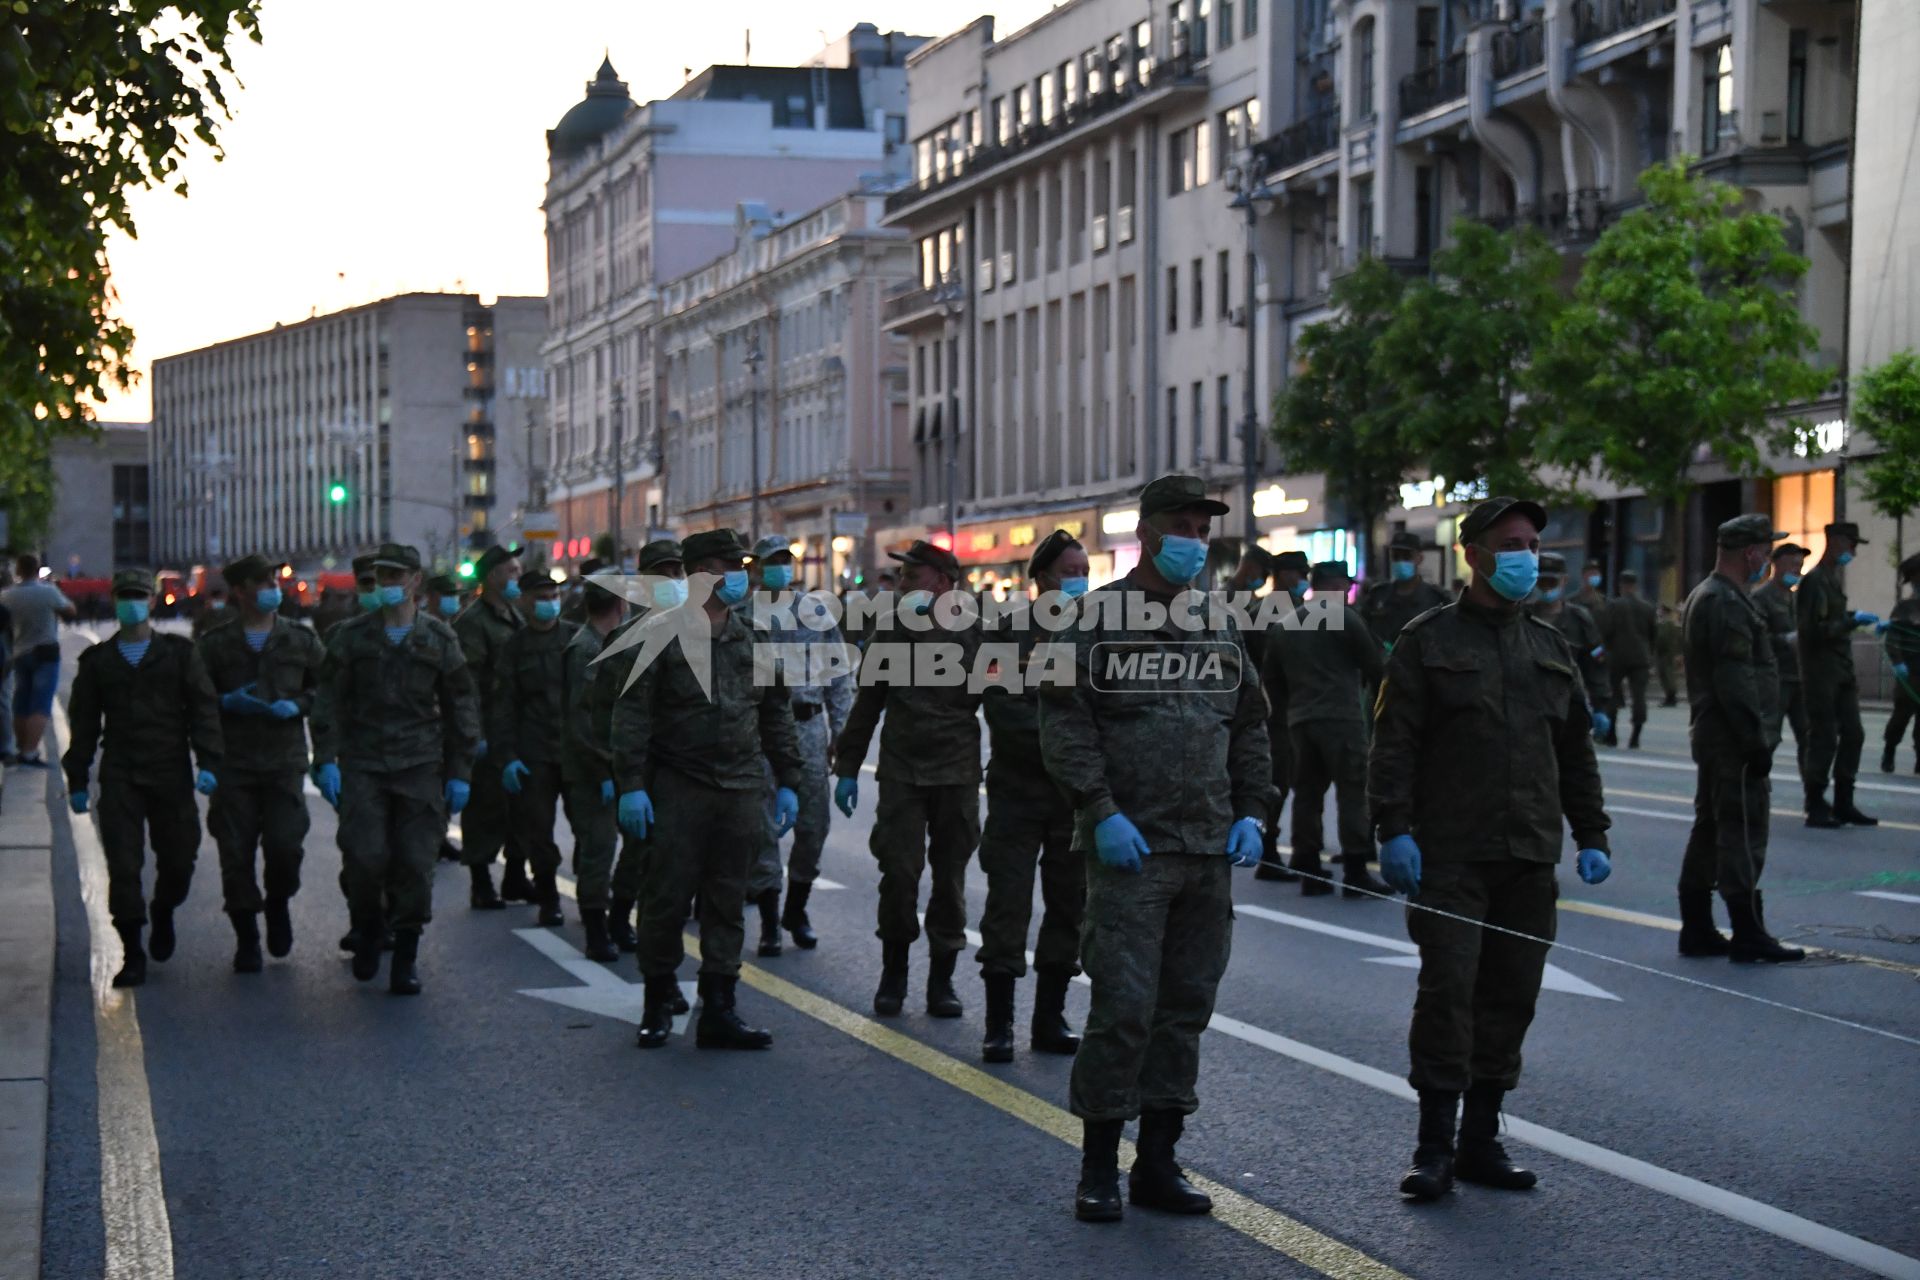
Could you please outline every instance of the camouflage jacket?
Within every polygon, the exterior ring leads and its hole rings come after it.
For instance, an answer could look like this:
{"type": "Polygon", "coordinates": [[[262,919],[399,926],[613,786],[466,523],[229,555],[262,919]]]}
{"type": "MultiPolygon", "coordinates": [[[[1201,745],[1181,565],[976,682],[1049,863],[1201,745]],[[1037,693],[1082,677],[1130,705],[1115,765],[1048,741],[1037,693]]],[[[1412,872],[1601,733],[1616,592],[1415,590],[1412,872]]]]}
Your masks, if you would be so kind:
{"type": "Polygon", "coordinates": [[[132,667],[118,649],[117,634],[85,649],[76,663],[69,704],[70,742],[62,761],[70,792],[85,790],[97,748],[101,756],[101,781],[113,778],[162,783],[188,777],[190,757],[202,768],[218,773],[225,755],[217,699],[198,650],[187,636],[155,631],[140,665],[132,667]]]}
{"type": "Polygon", "coordinates": [[[530,624],[514,632],[502,647],[491,675],[493,692],[488,704],[489,759],[502,767],[515,758],[527,764],[557,764],[561,761],[566,710],[564,673],[565,655],[576,628],[570,623],[559,621],[543,630],[530,624]]]}
{"type": "Polygon", "coordinates": [[[1446,591],[1421,577],[1405,585],[1388,581],[1378,584],[1364,594],[1357,608],[1376,638],[1389,653],[1408,622],[1432,609],[1442,607],[1452,602],[1452,598],[1446,591]]]}
{"type": "Polygon", "coordinates": [[[417,611],[411,632],[397,645],[388,640],[379,611],[340,624],[330,637],[312,722],[315,763],[385,773],[437,764],[446,779],[469,780],[480,731],[479,700],[474,671],[467,663],[459,640],[444,622],[417,611]]]}
{"type": "Polygon", "coordinates": [[[1384,674],[1383,648],[1357,610],[1340,602],[1338,611],[1339,627],[1327,626],[1334,618],[1310,612],[1304,605],[1295,614],[1307,624],[1296,628],[1275,625],[1266,635],[1266,660],[1261,672],[1261,683],[1269,699],[1285,706],[1285,724],[1292,725],[1328,720],[1365,722],[1367,694],[1384,674]]]}
{"type": "Polygon", "coordinates": [[[1022,678],[1018,693],[1005,686],[989,685],[983,692],[983,708],[990,744],[988,771],[989,788],[1017,788],[1057,796],[1046,774],[1040,743],[1038,687],[1028,687],[1026,677],[1034,672],[1033,659],[1038,643],[1048,638],[1048,633],[1034,624],[1031,614],[1022,612],[1004,629],[988,633],[988,642],[1017,645],[1017,657],[1011,659],[1022,678]]]}
{"type": "Polygon", "coordinates": [[[1804,680],[1850,681],[1854,675],[1851,638],[1854,628],[1851,610],[1837,569],[1820,563],[1806,574],[1795,592],[1800,673],[1804,680]]]}
{"type": "Polygon", "coordinates": [[[834,751],[834,772],[841,777],[856,777],[878,726],[881,745],[875,775],[881,781],[896,780],[920,786],[977,785],[981,778],[981,692],[970,689],[964,675],[958,683],[934,685],[915,682],[916,668],[937,652],[954,659],[962,673],[971,671],[985,634],[979,624],[953,632],[937,625],[918,631],[882,618],[871,633],[861,662],[858,691],[834,751]]]}
{"type": "Polygon", "coordinates": [[[1746,589],[1716,571],[1693,590],[1685,604],[1683,660],[1690,708],[1690,732],[1696,760],[1711,751],[1729,749],[1750,753],[1773,749],[1779,742],[1780,691],[1778,670],[1768,623],[1746,589]]]}
{"type": "Polygon", "coordinates": [[[587,624],[576,629],[563,654],[562,671],[563,730],[560,755],[563,780],[569,784],[597,783],[612,778],[609,738],[611,702],[608,706],[608,731],[595,731],[593,697],[600,671],[594,664],[613,635],[603,636],[587,624]]]}
{"type": "Polygon", "coordinates": [[[1618,596],[1607,603],[1604,618],[1596,620],[1600,622],[1609,665],[1616,669],[1627,670],[1649,666],[1653,659],[1656,642],[1657,612],[1654,605],[1642,596],[1618,596]]]}
{"type": "Polygon", "coordinates": [[[1537,620],[1559,632],[1567,642],[1581,676],[1584,695],[1590,709],[1607,706],[1611,699],[1611,685],[1607,670],[1606,656],[1595,651],[1604,649],[1604,640],[1598,624],[1588,610],[1579,604],[1568,601],[1552,612],[1538,603],[1527,606],[1529,613],[1537,620]]]}
{"type": "Polygon", "coordinates": [[[246,628],[236,612],[231,621],[207,631],[195,642],[217,695],[248,688],[261,702],[290,701],[297,705],[302,715],[282,720],[269,715],[220,713],[229,768],[250,772],[303,771],[309,762],[304,717],[311,714],[326,650],[318,636],[309,628],[274,615],[264,645],[257,653],[248,642],[246,628]]]}
{"type": "MultiPolygon", "coordinates": [[[[492,674],[497,668],[500,653],[511,636],[526,625],[524,617],[511,603],[480,594],[453,621],[452,626],[478,687],[480,721],[483,737],[492,720],[491,707],[493,692],[492,674]]],[[[497,762],[503,766],[507,762],[504,758],[497,762]]]]}
{"type": "Polygon", "coordinates": [[[1798,684],[1801,680],[1794,640],[1798,623],[1794,592],[1776,577],[1768,580],[1750,593],[1750,598],[1766,624],[1779,679],[1784,683],[1798,684]]]}

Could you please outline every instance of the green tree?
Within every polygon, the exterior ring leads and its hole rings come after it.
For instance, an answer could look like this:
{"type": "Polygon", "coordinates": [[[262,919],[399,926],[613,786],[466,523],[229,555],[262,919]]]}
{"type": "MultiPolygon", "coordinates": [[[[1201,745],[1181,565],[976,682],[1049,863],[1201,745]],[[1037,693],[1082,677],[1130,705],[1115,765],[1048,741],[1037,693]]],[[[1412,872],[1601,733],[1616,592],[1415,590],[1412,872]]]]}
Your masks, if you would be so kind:
{"type": "Polygon", "coordinates": [[[1862,496],[1883,515],[1899,520],[1920,510],[1920,357],[1910,350],[1896,354],[1883,364],[1864,370],[1854,382],[1851,409],[1853,424],[1871,434],[1883,452],[1858,464],[1862,496]]]}
{"type": "Polygon", "coordinates": [[[1411,283],[1375,354],[1391,370],[1402,397],[1398,409],[1402,433],[1434,473],[1454,484],[1484,480],[1490,492],[1530,493],[1539,489],[1534,460],[1536,435],[1522,390],[1537,338],[1549,330],[1566,305],[1560,287],[1563,260],[1539,230],[1528,225],[1502,232],[1470,219],[1456,221],[1449,244],[1433,255],[1431,276],[1411,283]]]}
{"type": "Polygon", "coordinates": [[[1377,358],[1381,340],[1392,324],[1405,293],[1404,279],[1383,263],[1370,257],[1334,284],[1330,299],[1337,316],[1308,327],[1300,337],[1299,354],[1304,367],[1277,398],[1273,435],[1286,472],[1322,472],[1330,499],[1344,503],[1361,524],[1369,574],[1375,568],[1374,525],[1398,499],[1398,486],[1422,460],[1400,428],[1399,408],[1404,396],[1387,363],[1377,358]]]}
{"type": "Polygon", "coordinates": [[[227,116],[226,84],[231,75],[230,42],[237,34],[259,40],[256,0],[12,0],[0,33],[0,323],[0,499],[15,517],[14,541],[31,541],[33,515],[48,506],[47,449],[55,434],[84,429],[90,402],[104,402],[109,388],[130,386],[131,329],[115,316],[104,242],[111,227],[135,235],[127,197],[134,190],[168,182],[185,195],[176,170],[193,139],[216,147],[216,125],[227,116]]]}
{"type": "Polygon", "coordinates": [[[1642,174],[1643,203],[1602,232],[1584,263],[1572,300],[1537,349],[1528,380],[1544,458],[1565,468],[1575,478],[1597,474],[1657,498],[1678,499],[1691,485],[1690,468],[1704,451],[1738,474],[1764,474],[1767,454],[1787,451],[1802,436],[1800,424],[1772,420],[1777,409],[1816,398],[1833,378],[1807,361],[1817,337],[1796,310],[1793,287],[1808,269],[1807,260],[1789,252],[1778,217],[1746,209],[1736,188],[1692,175],[1683,156],[1642,174]]]}

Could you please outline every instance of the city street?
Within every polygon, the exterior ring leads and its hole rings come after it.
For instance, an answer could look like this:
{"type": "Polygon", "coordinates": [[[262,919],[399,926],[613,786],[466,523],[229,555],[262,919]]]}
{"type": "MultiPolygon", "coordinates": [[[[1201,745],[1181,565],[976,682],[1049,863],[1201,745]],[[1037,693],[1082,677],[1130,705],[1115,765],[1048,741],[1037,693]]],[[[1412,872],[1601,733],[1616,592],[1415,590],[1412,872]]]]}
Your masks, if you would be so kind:
{"type": "MultiPolygon", "coordinates": [[[[962,1021],[932,1021],[923,1011],[924,947],[903,1017],[873,1019],[875,867],[865,845],[876,798],[870,763],[854,819],[836,817],[812,911],[821,947],[757,960],[752,910],[741,1012],[776,1038],[769,1054],[697,1053],[690,1033],[655,1054],[633,1047],[641,995],[632,961],[588,963],[572,902],[564,929],[535,929],[532,907],[469,911],[464,870],[443,863],[421,958],[422,998],[402,1000],[348,976],[333,813],[316,795],[292,956],[236,977],[212,840],[205,841],[177,952],[135,995],[112,992],[98,837],[64,812],[57,769],[49,773],[57,938],[43,1274],[51,1280],[118,1274],[143,1277],[1028,1276],[1803,1277],[1920,1276],[1920,1110],[1920,776],[1877,772],[1882,712],[1871,713],[1859,801],[1880,827],[1813,832],[1801,825],[1789,742],[1777,770],[1766,906],[1775,933],[1821,951],[1802,965],[1757,968],[1676,957],[1674,886],[1694,788],[1683,708],[1653,710],[1644,751],[1602,750],[1616,871],[1589,888],[1563,863],[1559,935],[1509,1120],[1509,1150],[1542,1175],[1536,1191],[1514,1195],[1465,1185],[1436,1205],[1407,1206],[1395,1189],[1413,1147],[1416,1106],[1403,1078],[1415,963],[1400,905],[1319,897],[1236,873],[1234,955],[1203,1050],[1201,1101],[1180,1153],[1219,1202],[1210,1221],[1131,1210],[1121,1226],[1085,1226],[1071,1215],[1079,1124],[1065,1111],[1070,1061],[1027,1053],[1023,983],[1014,1064],[980,1064],[982,995],[971,960],[961,966],[962,1021]]],[[[969,920],[977,923],[986,887],[976,868],[969,876],[969,920]]],[[[1068,1018],[1083,1023],[1088,991],[1075,985],[1068,1018]]]]}

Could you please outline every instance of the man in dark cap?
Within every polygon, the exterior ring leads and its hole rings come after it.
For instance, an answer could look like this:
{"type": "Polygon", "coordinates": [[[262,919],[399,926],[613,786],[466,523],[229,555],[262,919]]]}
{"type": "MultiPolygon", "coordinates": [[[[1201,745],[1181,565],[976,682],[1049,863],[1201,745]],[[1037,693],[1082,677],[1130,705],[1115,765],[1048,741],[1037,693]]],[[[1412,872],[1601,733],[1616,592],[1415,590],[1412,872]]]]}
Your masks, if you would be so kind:
{"type": "Polygon", "coordinates": [[[1388,579],[1371,587],[1359,602],[1359,611],[1384,649],[1389,652],[1407,623],[1426,612],[1450,603],[1453,598],[1420,575],[1420,565],[1426,545],[1417,534],[1402,531],[1393,535],[1388,544],[1388,579]]]}
{"type": "Polygon", "coordinates": [[[875,777],[879,793],[869,847],[881,870],[877,931],[883,945],[883,967],[873,1006],[883,1017],[899,1013],[906,993],[910,948],[921,932],[918,898],[921,874],[931,863],[932,877],[925,917],[929,956],[926,1011],[933,1017],[956,1018],[963,1012],[952,979],[958,957],[966,945],[965,869],[980,838],[980,694],[966,681],[921,685],[913,678],[920,651],[952,658],[954,669],[970,673],[982,637],[978,617],[951,630],[935,621],[936,605],[959,590],[961,567],[951,552],[917,540],[907,551],[889,553],[900,565],[901,593],[892,612],[878,621],[868,643],[854,704],[835,748],[835,804],[850,817],[858,798],[858,775],[883,710],[886,714],[875,777]]]}
{"type": "Polygon", "coordinates": [[[1896,751],[1909,723],[1914,722],[1915,773],[1920,774],[1920,681],[1920,553],[1904,559],[1899,566],[1899,576],[1909,589],[1909,594],[1893,607],[1886,636],[1886,653],[1895,681],[1892,711],[1885,732],[1881,772],[1892,773],[1896,766],[1896,751]]]}
{"type": "MultiPolygon", "coordinates": [[[[1647,688],[1656,646],[1657,615],[1654,607],[1640,592],[1639,574],[1628,568],[1618,575],[1618,595],[1608,602],[1602,626],[1610,684],[1608,703],[1616,714],[1627,707],[1623,689],[1631,693],[1632,718],[1628,749],[1638,749],[1647,715],[1647,688]]],[[[1608,746],[1617,746],[1617,725],[1610,725],[1605,736],[1608,746]]]]}
{"type": "Polygon", "coordinates": [[[191,634],[196,640],[209,630],[231,620],[235,614],[230,607],[225,584],[220,582],[208,583],[202,594],[191,624],[191,634]]]}
{"type": "Polygon", "coordinates": [[[1174,1151],[1186,1118],[1196,1110],[1200,1044],[1229,955],[1232,915],[1229,864],[1251,866],[1259,861],[1272,792],[1265,701],[1239,632],[1228,620],[1174,606],[1204,571],[1213,518],[1228,511],[1199,477],[1167,474],[1146,485],[1138,499],[1141,560],[1126,576],[1084,597],[1077,626],[1054,643],[1072,646],[1073,682],[1044,684],[1041,693],[1040,746],[1049,773],[1075,807],[1074,847],[1087,856],[1088,891],[1081,958],[1092,987],[1092,1006],[1072,1072],[1070,1109],[1083,1121],[1083,1153],[1074,1211],[1082,1221],[1107,1222],[1121,1218],[1117,1146],[1127,1120],[1139,1116],[1137,1156],[1128,1181],[1133,1204],[1184,1214],[1207,1213],[1213,1202],[1183,1176],[1174,1151]],[[1175,656],[1188,676],[1161,678],[1175,656]]]}
{"type": "Polygon", "coordinates": [[[483,737],[476,748],[471,797],[463,815],[463,857],[471,873],[470,906],[475,909],[498,909],[507,901],[535,901],[534,889],[526,874],[526,852],[512,817],[514,801],[504,787],[502,768],[506,762],[492,756],[492,745],[484,736],[493,720],[493,677],[506,642],[526,624],[518,605],[522,567],[517,547],[498,545],[488,548],[476,562],[477,598],[452,623],[479,691],[483,737]],[[493,886],[490,866],[505,847],[505,868],[498,892],[493,886]]]}
{"type": "Polygon", "coordinates": [[[1345,602],[1352,580],[1344,562],[1328,561],[1312,566],[1311,585],[1315,599],[1332,601],[1332,614],[1319,614],[1306,604],[1296,610],[1300,625],[1275,627],[1270,633],[1262,683],[1270,698],[1285,705],[1293,768],[1292,867],[1303,876],[1302,895],[1319,896],[1333,892],[1333,884],[1323,877],[1324,807],[1328,786],[1334,788],[1345,898],[1392,892],[1367,869],[1374,854],[1366,797],[1368,730],[1365,710],[1368,695],[1384,674],[1383,650],[1358,612],[1345,602]]]}
{"type": "Polygon", "coordinates": [[[355,595],[350,599],[330,588],[323,591],[322,600],[314,619],[314,628],[323,640],[330,639],[331,633],[339,624],[378,608],[377,586],[372,566],[372,554],[368,553],[352,558],[351,565],[355,580],[355,595]]]}
{"type": "Polygon", "coordinates": [[[1409,896],[1408,932],[1420,950],[1420,970],[1409,1040],[1412,1085],[1420,1096],[1418,1147],[1400,1190],[1412,1199],[1432,1199],[1450,1190],[1455,1177],[1496,1188],[1529,1189],[1537,1177],[1509,1159],[1497,1137],[1503,1098],[1520,1080],[1524,1035],[1532,1019],[1556,918],[1556,865],[1570,827],[1580,879],[1597,884],[1610,874],[1606,815],[1588,711],[1570,649],[1561,634],[1520,607],[1536,585],[1544,509],[1532,501],[1500,496],[1477,504],[1460,524],[1461,546],[1473,574],[1461,601],[1410,623],[1392,653],[1377,702],[1368,786],[1384,878],[1409,896]]]}
{"type": "MultiPolygon", "coordinates": [[[[1751,591],[1751,598],[1766,624],[1778,673],[1779,693],[1777,712],[1791,728],[1796,741],[1796,773],[1803,769],[1808,733],[1802,683],[1796,650],[1797,615],[1794,592],[1801,580],[1803,567],[1809,549],[1790,542],[1782,542],[1771,550],[1769,571],[1765,581],[1751,591]]],[[[1773,729],[1776,742],[1781,738],[1778,722],[1773,729]]]]}
{"type": "Polygon", "coordinates": [[[1559,631],[1568,643],[1580,672],[1582,686],[1596,730],[1603,736],[1611,729],[1611,719],[1601,708],[1607,705],[1610,689],[1604,657],[1604,646],[1598,623],[1584,607],[1567,598],[1567,563],[1561,554],[1543,551],[1539,557],[1539,575],[1535,592],[1525,606],[1530,615],[1559,631]]]}
{"type": "Polygon", "coordinates": [[[1843,570],[1864,543],[1854,522],[1836,522],[1825,526],[1826,543],[1821,558],[1796,591],[1798,647],[1809,734],[1802,772],[1807,827],[1834,828],[1845,825],[1875,826],[1878,821],[1860,811],[1855,804],[1855,784],[1864,738],[1852,652],[1852,633],[1858,628],[1880,624],[1876,615],[1850,609],[1843,586],[1843,570]],[[1834,801],[1830,809],[1824,797],[1831,777],[1834,801]]]}
{"type": "Polygon", "coordinates": [[[615,820],[615,786],[611,769],[609,744],[595,733],[589,696],[595,680],[594,662],[621,621],[626,604],[622,597],[589,579],[582,588],[585,622],[576,629],[563,654],[560,695],[563,714],[560,752],[564,807],[573,839],[573,864],[577,901],[586,938],[585,955],[596,961],[611,961],[634,946],[631,916],[639,882],[637,857],[630,859],[629,879],[620,886],[622,935],[617,941],[608,925],[618,831],[615,820]]]}
{"type": "Polygon", "coordinates": [[[304,719],[311,713],[326,650],[314,631],[282,617],[279,566],[255,554],[229,564],[221,571],[232,601],[233,625],[211,628],[195,642],[219,700],[227,766],[208,808],[208,824],[219,848],[225,909],[236,932],[235,972],[260,973],[263,965],[257,916],[265,914],[267,951],[277,958],[287,956],[293,943],[289,901],[299,888],[304,838],[311,825],[303,786],[309,763],[304,719]],[[265,895],[256,876],[256,847],[264,865],[265,895]]]}
{"type": "Polygon", "coordinates": [[[451,626],[467,603],[468,591],[461,579],[452,574],[442,573],[427,578],[423,604],[430,616],[437,617],[451,626]]]}
{"type": "Polygon", "coordinates": [[[415,970],[421,933],[432,917],[432,871],[449,815],[459,813],[468,800],[474,752],[481,733],[475,675],[452,628],[417,609],[420,557],[412,546],[387,542],[373,554],[380,609],[342,625],[330,641],[313,718],[315,781],[324,798],[338,810],[338,837],[352,932],[352,974],[361,982],[377,976],[384,938],[390,928],[394,942],[388,989],[395,995],[417,995],[422,988],[415,970]]]}
{"type": "Polygon", "coordinates": [[[587,618],[585,585],[593,575],[602,572],[607,566],[599,557],[589,557],[581,562],[574,577],[562,592],[563,605],[561,619],[577,627],[584,624],[587,618]]]}
{"type": "Polygon", "coordinates": [[[108,912],[123,945],[124,961],[111,983],[118,988],[143,984],[149,956],[164,963],[175,951],[174,913],[188,895],[202,832],[194,793],[213,795],[224,757],[218,702],[198,651],[189,637],[154,630],[149,620],[154,578],[148,570],[121,570],[110,580],[118,631],[84,651],[77,662],[69,700],[70,741],[62,759],[72,813],[82,815],[89,811],[88,781],[96,751],[105,741],[100,770],[99,831],[108,873],[108,912]],[[152,843],[156,872],[150,910],[143,887],[145,844],[152,843]],[[149,946],[143,949],[142,931],[151,922],[149,946]]]}
{"type": "Polygon", "coordinates": [[[1771,761],[1779,740],[1781,687],[1768,623],[1749,592],[1766,573],[1772,545],[1788,536],[1775,531],[1767,514],[1741,515],[1718,526],[1716,570],[1691,593],[1685,605],[1685,666],[1689,697],[1691,753],[1698,770],[1694,821],[1677,885],[1683,926],[1677,944],[1681,956],[1728,956],[1736,962],[1778,962],[1804,959],[1804,950],[1784,947],[1766,931],[1759,882],[1767,851],[1771,761]],[[1712,899],[1716,886],[1725,900],[1734,932],[1731,943],[1713,927],[1712,899]]]}
{"type": "MultiPolygon", "coordinates": [[[[1253,875],[1256,880],[1279,882],[1300,882],[1300,877],[1285,864],[1278,851],[1278,830],[1292,785],[1293,759],[1285,688],[1269,685],[1263,676],[1263,690],[1269,706],[1267,720],[1273,793],[1270,818],[1263,832],[1262,858],[1253,875]]],[[[1311,565],[1304,551],[1290,550],[1277,553],[1272,559],[1274,591],[1284,599],[1296,605],[1306,596],[1311,565]]],[[[1257,628],[1245,634],[1250,659],[1257,659],[1255,669],[1265,673],[1269,636],[1257,628]]]]}
{"type": "Polygon", "coordinates": [[[531,605],[527,624],[508,637],[496,660],[487,734],[493,763],[500,764],[502,785],[512,801],[509,813],[531,867],[538,924],[558,928],[563,922],[556,876],[561,856],[553,835],[561,789],[561,754],[564,720],[565,654],[576,628],[561,620],[560,585],[549,573],[528,573],[522,581],[531,605]]]}
{"type": "Polygon", "coordinates": [[[735,999],[744,933],[744,887],[762,835],[761,789],[766,759],[779,779],[778,817],[782,835],[797,817],[796,785],[802,765],[787,690],[755,679],[755,632],[734,606],[747,597],[746,546],[734,530],[724,528],[690,535],[681,545],[699,597],[680,610],[665,610],[640,625],[640,635],[671,629],[675,638],[639,667],[632,687],[618,696],[612,712],[612,765],[619,795],[616,820],[629,835],[654,841],[644,867],[637,952],[645,986],[643,1017],[636,1040],[641,1048],[662,1048],[670,1037],[687,902],[699,893],[701,939],[700,1014],[694,1031],[700,1048],[763,1049],[772,1046],[771,1034],[742,1022],[735,999]]]}

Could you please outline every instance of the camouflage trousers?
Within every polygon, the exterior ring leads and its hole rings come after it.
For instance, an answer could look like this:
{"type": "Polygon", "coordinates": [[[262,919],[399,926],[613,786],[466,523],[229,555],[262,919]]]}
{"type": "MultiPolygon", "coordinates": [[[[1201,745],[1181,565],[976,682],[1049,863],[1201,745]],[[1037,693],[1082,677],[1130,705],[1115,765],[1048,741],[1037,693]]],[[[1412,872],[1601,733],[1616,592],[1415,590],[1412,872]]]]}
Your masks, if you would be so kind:
{"type": "Polygon", "coordinates": [[[656,817],[644,866],[637,930],[639,970],[645,978],[674,975],[685,956],[683,932],[689,903],[698,892],[700,905],[701,975],[737,977],[744,938],[744,893],[749,869],[762,828],[759,790],[729,790],[710,786],[668,766],[658,767],[649,790],[656,817]]]}
{"type": "Polygon", "coordinates": [[[1083,1119],[1124,1120],[1148,1111],[1195,1112],[1200,1038],[1208,1023],[1231,950],[1232,908],[1228,860],[1222,855],[1158,854],[1147,856],[1137,874],[1113,870],[1087,854],[1088,893],[1082,939],[1082,962],[1092,987],[1092,1000],[1081,1047],[1073,1063],[1070,1091],[1072,1112],[1083,1119]]]}
{"type": "Polygon", "coordinates": [[[1859,706],[1857,683],[1850,674],[1843,679],[1815,677],[1803,681],[1809,740],[1804,756],[1803,783],[1809,799],[1825,792],[1830,777],[1835,786],[1854,784],[1865,739],[1859,706]]]}
{"type": "Polygon", "coordinates": [[[252,773],[229,768],[222,771],[217,789],[209,801],[207,823],[219,851],[225,911],[254,913],[263,909],[263,897],[255,854],[264,870],[265,898],[287,899],[299,891],[304,839],[310,827],[303,771],[252,773]]]}
{"type": "Polygon", "coordinates": [[[1323,870],[1324,834],[1324,800],[1330,786],[1335,792],[1337,826],[1343,864],[1348,871],[1364,870],[1375,851],[1367,811],[1366,778],[1368,735],[1365,723],[1359,720],[1315,720],[1290,727],[1294,796],[1292,816],[1293,869],[1317,875],[1323,870]]]}
{"type": "Polygon", "coordinates": [[[431,921],[433,874],[447,819],[440,766],[431,764],[381,774],[351,767],[343,768],[336,842],[343,857],[341,879],[354,929],[363,932],[385,925],[399,931],[418,930],[431,921]]]}
{"type": "Polygon", "coordinates": [[[599,782],[567,783],[563,793],[563,803],[573,839],[572,869],[576,882],[577,903],[582,910],[607,908],[612,897],[631,903],[639,898],[643,863],[648,842],[622,836],[617,827],[615,803],[602,800],[599,782]]]}
{"type": "MultiPolygon", "coordinates": [[[[523,851],[531,868],[536,872],[552,872],[560,866],[561,856],[554,834],[562,786],[560,765],[554,762],[524,761],[530,771],[522,780],[520,794],[511,797],[508,811],[509,831],[518,836],[518,847],[523,851]]],[[[511,859],[513,844],[510,840],[508,847],[511,859]]]]}
{"type": "Polygon", "coordinates": [[[983,973],[1024,977],[1028,969],[1026,943],[1032,915],[1035,881],[1039,881],[1043,912],[1033,957],[1034,970],[1071,976],[1079,973],[1078,952],[1086,895],[1086,858],[1072,849],[1073,808],[1048,781],[1006,776],[990,767],[987,775],[988,809],[977,857],[988,882],[978,958],[983,973]]]}
{"type": "MultiPolygon", "coordinates": [[[[784,877],[796,883],[810,883],[818,878],[822,853],[831,823],[828,765],[829,725],[824,708],[805,719],[796,718],[795,729],[803,760],[802,780],[796,791],[799,809],[784,877]]],[[[774,804],[776,785],[769,764],[764,799],[764,835],[749,878],[747,897],[752,898],[783,887],[778,830],[774,804]]]]}
{"type": "Polygon", "coordinates": [[[1697,763],[1697,782],[1694,802],[1695,818],[1683,856],[1677,888],[1683,893],[1692,891],[1746,893],[1756,889],[1765,865],[1769,837],[1771,781],[1768,773],[1754,769],[1736,749],[1708,752],[1697,763]]]}
{"type": "Polygon", "coordinates": [[[151,842],[155,866],[153,900],[177,907],[188,895],[202,833],[200,815],[190,777],[183,770],[177,779],[157,780],[102,774],[99,787],[98,828],[109,876],[108,908],[115,926],[143,926],[148,918],[143,879],[146,846],[151,842]]]}
{"type": "Polygon", "coordinates": [[[925,918],[929,949],[934,954],[958,953],[966,947],[965,869],[980,838],[978,787],[974,783],[926,786],[882,778],[869,847],[880,869],[876,935],[884,942],[912,943],[920,937],[919,888],[922,873],[931,864],[932,875],[925,918]]]}
{"type": "Polygon", "coordinates": [[[468,801],[460,815],[462,830],[462,862],[469,866],[490,866],[504,848],[507,864],[524,864],[527,856],[511,813],[517,800],[505,791],[502,774],[505,761],[492,753],[474,762],[468,801]]]}

